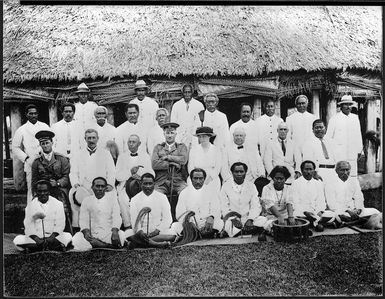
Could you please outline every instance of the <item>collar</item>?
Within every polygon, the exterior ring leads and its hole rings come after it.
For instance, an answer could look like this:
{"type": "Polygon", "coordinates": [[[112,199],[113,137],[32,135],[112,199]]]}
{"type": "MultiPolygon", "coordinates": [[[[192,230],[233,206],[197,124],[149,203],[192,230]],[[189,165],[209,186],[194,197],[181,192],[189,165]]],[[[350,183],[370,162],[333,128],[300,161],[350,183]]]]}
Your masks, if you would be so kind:
{"type": "Polygon", "coordinates": [[[281,139],[279,137],[277,138],[280,144],[282,141],[285,143],[287,143],[287,138],[283,140],[281,139]]]}
{"type": "Polygon", "coordinates": [[[175,145],[176,148],[176,142],[172,143],[173,144],[168,144],[166,141],[165,143],[168,147],[169,149],[175,145]]]}
{"type": "Polygon", "coordinates": [[[52,151],[48,154],[44,154],[46,153],[42,152],[42,156],[48,161],[50,161],[51,160],[53,155],[53,151],[52,151]]]}
{"type": "Polygon", "coordinates": [[[86,148],[89,154],[91,155],[95,153],[97,149],[97,145],[93,150],[91,149],[87,146],[87,148],[86,148]]]}
{"type": "Polygon", "coordinates": [[[232,188],[235,192],[240,193],[241,193],[244,183],[243,183],[240,185],[236,184],[233,178],[232,183],[232,188]]]}
{"type": "Polygon", "coordinates": [[[138,152],[133,153],[131,152],[130,151],[130,156],[134,157],[138,156],[138,152]]]}

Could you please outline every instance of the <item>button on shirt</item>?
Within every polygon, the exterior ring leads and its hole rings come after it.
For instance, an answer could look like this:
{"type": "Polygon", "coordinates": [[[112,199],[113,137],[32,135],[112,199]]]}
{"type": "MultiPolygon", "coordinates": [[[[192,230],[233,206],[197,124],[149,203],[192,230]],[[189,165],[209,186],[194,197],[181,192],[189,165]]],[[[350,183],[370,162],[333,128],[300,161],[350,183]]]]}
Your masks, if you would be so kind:
{"type": "Polygon", "coordinates": [[[311,180],[307,180],[302,176],[292,182],[292,189],[294,201],[294,216],[304,216],[303,212],[307,211],[316,214],[321,211],[325,211],[326,207],[324,189],[324,185],[322,181],[316,180],[312,178],[311,180]]]}
{"type": "Polygon", "coordinates": [[[258,137],[257,137],[261,155],[262,157],[264,154],[264,150],[267,143],[271,141],[276,139],[278,135],[277,130],[278,126],[282,121],[283,123],[283,119],[274,114],[273,116],[269,117],[268,115],[264,114],[255,120],[255,126],[258,137]]]}

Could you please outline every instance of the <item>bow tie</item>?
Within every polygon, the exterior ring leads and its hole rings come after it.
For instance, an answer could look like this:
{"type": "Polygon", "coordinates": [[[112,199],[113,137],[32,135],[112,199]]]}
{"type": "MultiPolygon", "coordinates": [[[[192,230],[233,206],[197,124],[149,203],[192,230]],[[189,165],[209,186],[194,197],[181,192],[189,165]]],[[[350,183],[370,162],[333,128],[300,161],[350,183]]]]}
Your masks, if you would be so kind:
{"type": "Polygon", "coordinates": [[[130,156],[134,157],[139,155],[137,154],[139,153],[130,153],[130,156]]]}
{"type": "Polygon", "coordinates": [[[243,149],[244,147],[245,146],[241,145],[236,148],[238,149],[243,149]]]}

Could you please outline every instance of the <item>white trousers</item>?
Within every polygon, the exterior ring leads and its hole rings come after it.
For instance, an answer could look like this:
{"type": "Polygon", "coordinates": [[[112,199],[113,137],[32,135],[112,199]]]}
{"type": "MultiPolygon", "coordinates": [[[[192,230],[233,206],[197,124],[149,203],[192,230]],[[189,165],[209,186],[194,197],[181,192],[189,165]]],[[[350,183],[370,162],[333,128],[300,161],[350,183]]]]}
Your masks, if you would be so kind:
{"type": "MultiPolygon", "coordinates": [[[[235,216],[233,217],[229,217],[226,222],[224,228],[224,229],[229,236],[229,237],[233,237],[234,236],[241,231],[241,230],[232,225],[231,219],[235,218],[235,216]]],[[[268,230],[269,225],[273,220],[269,221],[267,217],[261,216],[259,216],[254,219],[252,219],[253,221],[253,225],[255,226],[262,227],[266,230],[268,230]]]]}
{"type": "MultiPolygon", "coordinates": [[[[85,251],[90,250],[92,249],[92,245],[84,238],[84,234],[82,232],[78,232],[73,236],[72,241],[72,243],[74,247],[74,250],[81,251],[85,251]]],[[[121,245],[122,247],[124,244],[125,240],[125,236],[123,231],[119,230],[118,232],[121,245]]],[[[112,244],[111,241],[111,236],[108,240],[106,239],[101,241],[108,243],[108,244],[112,244]]]]}
{"type": "MultiPolygon", "coordinates": [[[[17,235],[13,241],[13,242],[17,249],[17,250],[21,251],[25,250],[24,248],[20,247],[20,245],[35,244],[37,243],[34,240],[28,236],[24,235],[17,235]]],[[[72,238],[71,234],[66,232],[64,232],[62,233],[56,237],[57,240],[65,246],[66,246],[71,242],[72,238]]]]}

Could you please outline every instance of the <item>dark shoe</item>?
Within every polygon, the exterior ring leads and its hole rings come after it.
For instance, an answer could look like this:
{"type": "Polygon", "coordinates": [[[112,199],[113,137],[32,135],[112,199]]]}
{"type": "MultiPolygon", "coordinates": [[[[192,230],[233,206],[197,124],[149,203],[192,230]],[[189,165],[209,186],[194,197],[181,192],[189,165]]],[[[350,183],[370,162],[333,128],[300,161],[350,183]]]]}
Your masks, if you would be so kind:
{"type": "Polygon", "coordinates": [[[309,237],[314,235],[313,234],[313,233],[309,228],[307,232],[309,237]]]}
{"type": "Polygon", "coordinates": [[[340,217],[341,221],[346,222],[350,222],[351,221],[351,217],[344,215],[339,215],[339,219],[340,217]]]}
{"type": "Polygon", "coordinates": [[[229,237],[229,236],[226,231],[222,230],[219,234],[218,237],[221,238],[225,238],[229,237]]]}
{"type": "Polygon", "coordinates": [[[323,232],[324,230],[324,229],[323,225],[319,224],[317,224],[314,229],[316,232],[323,232]]]}
{"type": "Polygon", "coordinates": [[[258,239],[259,242],[262,242],[267,241],[266,233],[265,232],[261,232],[263,233],[259,234],[258,239]]]}

